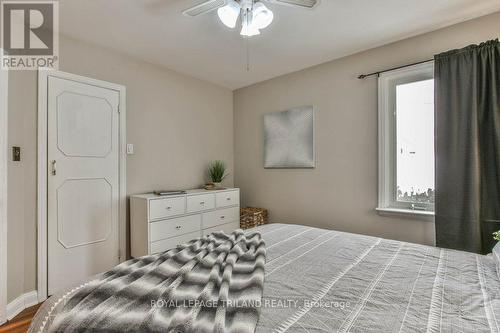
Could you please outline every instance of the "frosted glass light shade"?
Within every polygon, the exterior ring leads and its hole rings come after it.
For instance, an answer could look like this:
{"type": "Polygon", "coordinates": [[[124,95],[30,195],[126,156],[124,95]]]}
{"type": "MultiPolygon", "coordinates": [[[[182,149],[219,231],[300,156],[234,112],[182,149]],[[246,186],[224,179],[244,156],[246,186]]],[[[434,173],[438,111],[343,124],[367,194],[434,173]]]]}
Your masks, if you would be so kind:
{"type": "Polygon", "coordinates": [[[218,9],[217,13],[218,13],[219,18],[223,24],[232,29],[235,28],[238,18],[240,14],[240,7],[238,3],[237,3],[233,0],[229,0],[227,4],[227,5],[224,6],[218,9]]]}
{"type": "Polygon", "coordinates": [[[253,12],[249,10],[249,11],[244,12],[243,16],[242,17],[242,29],[240,33],[243,36],[249,37],[257,35],[261,34],[260,33],[260,32],[256,25],[254,24],[253,19],[253,12]]]}
{"type": "Polygon", "coordinates": [[[254,26],[258,29],[263,29],[269,26],[272,22],[274,18],[274,15],[272,11],[268,9],[265,5],[260,2],[256,2],[254,6],[253,11],[253,19],[252,21],[254,26]]]}
{"type": "Polygon", "coordinates": [[[259,35],[260,33],[259,29],[256,28],[255,25],[251,24],[243,24],[242,29],[240,33],[243,36],[251,37],[252,36],[259,35]]]}

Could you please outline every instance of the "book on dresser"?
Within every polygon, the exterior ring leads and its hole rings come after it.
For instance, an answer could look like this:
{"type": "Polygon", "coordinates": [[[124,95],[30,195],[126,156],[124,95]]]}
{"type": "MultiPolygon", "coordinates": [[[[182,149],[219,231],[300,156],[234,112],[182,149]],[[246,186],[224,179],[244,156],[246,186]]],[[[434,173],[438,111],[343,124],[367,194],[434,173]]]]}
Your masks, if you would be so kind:
{"type": "Polygon", "coordinates": [[[239,228],[240,209],[239,188],[230,188],[221,190],[210,190],[198,189],[185,191],[185,194],[162,196],[151,193],[130,196],[130,222],[131,256],[135,258],[168,250],[178,245],[211,233],[215,231],[223,231],[228,233],[239,228]]]}

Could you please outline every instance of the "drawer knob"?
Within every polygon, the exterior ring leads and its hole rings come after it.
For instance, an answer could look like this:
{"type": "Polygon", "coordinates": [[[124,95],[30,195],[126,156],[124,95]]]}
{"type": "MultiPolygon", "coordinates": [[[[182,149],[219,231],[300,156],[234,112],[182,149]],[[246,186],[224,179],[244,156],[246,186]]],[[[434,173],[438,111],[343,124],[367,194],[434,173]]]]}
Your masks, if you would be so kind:
{"type": "Polygon", "coordinates": [[[225,199],[228,201],[230,201],[232,199],[228,197],[228,198],[225,199]]]}
{"type": "Polygon", "coordinates": [[[200,205],[204,205],[205,203],[203,200],[201,203],[200,201],[200,205]]]}
{"type": "Polygon", "coordinates": [[[176,226],[176,229],[179,230],[181,229],[181,226],[176,226]]]}
{"type": "Polygon", "coordinates": [[[225,216],[222,216],[219,218],[224,219],[225,219],[225,216]]]}
{"type": "Polygon", "coordinates": [[[172,210],[170,209],[173,207],[169,206],[165,208],[168,210],[172,210]]]}

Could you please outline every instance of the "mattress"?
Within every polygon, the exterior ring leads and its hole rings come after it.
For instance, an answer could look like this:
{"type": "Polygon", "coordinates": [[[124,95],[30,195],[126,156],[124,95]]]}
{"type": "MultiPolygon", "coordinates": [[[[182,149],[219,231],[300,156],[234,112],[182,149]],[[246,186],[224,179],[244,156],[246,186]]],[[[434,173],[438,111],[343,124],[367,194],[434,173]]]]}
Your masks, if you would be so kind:
{"type": "MultiPolygon", "coordinates": [[[[270,224],[253,229],[249,232],[260,231],[267,247],[267,262],[265,268],[265,281],[261,312],[256,332],[499,332],[500,304],[500,287],[492,257],[372,237],[296,225],[270,224]]],[[[78,286],[70,290],[64,291],[48,299],[36,314],[29,332],[49,332],[52,319],[78,286]]]]}

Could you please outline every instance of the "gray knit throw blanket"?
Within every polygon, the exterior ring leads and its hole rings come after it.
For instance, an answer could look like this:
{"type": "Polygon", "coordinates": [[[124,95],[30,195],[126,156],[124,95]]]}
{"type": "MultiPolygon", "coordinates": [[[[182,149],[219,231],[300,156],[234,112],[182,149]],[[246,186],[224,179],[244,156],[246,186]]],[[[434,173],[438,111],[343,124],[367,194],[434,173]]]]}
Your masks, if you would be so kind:
{"type": "Polygon", "coordinates": [[[230,332],[239,333],[254,332],[259,316],[263,290],[266,253],[265,244],[259,232],[246,236],[240,229],[231,234],[215,233],[195,240],[163,253],[143,257],[124,262],[105,274],[99,279],[89,282],[71,296],[53,322],[50,332],[194,332],[198,333],[211,332],[230,332]]]}

